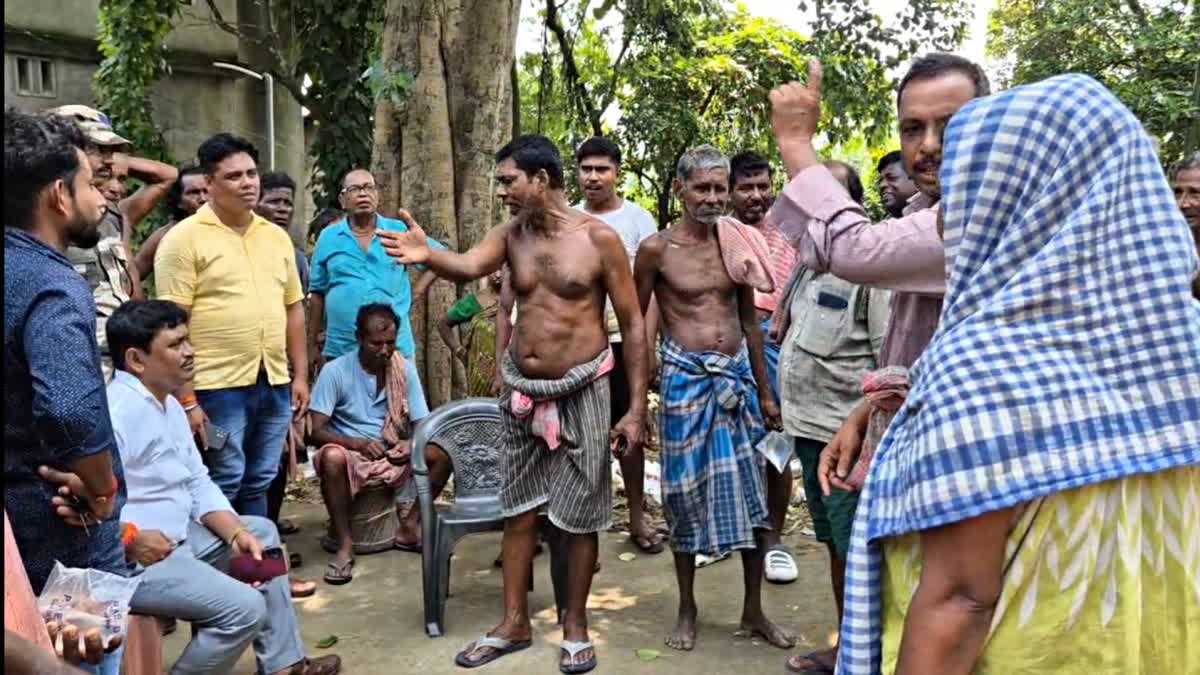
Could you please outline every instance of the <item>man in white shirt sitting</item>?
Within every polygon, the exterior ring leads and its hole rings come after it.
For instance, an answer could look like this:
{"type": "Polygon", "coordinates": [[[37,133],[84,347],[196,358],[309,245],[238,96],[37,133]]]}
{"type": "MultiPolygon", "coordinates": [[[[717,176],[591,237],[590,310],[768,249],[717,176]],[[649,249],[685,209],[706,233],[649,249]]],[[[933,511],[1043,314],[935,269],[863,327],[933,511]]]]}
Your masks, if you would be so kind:
{"type": "Polygon", "coordinates": [[[187,314],[174,303],[163,301],[128,301],[117,309],[107,323],[107,335],[116,373],[107,391],[114,432],[125,470],[129,498],[122,512],[128,558],[146,568],[130,605],[135,612],[190,621],[196,633],[170,672],[229,674],[247,645],[252,641],[261,673],[299,675],[333,675],[340,670],[340,658],[333,655],[311,660],[306,658],[286,573],[260,585],[249,585],[229,576],[231,559],[245,554],[261,560],[264,550],[281,545],[276,526],[264,517],[238,515],[208,474],[192,435],[185,411],[171,393],[193,379],[193,352],[188,340],[187,314]]]}

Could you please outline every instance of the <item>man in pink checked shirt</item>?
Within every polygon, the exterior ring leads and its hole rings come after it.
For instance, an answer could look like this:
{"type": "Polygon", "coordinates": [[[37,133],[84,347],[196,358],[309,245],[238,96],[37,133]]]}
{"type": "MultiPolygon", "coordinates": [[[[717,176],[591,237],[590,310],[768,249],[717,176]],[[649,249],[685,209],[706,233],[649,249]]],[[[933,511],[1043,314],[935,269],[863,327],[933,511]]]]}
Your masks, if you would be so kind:
{"type": "MultiPolygon", "coordinates": [[[[789,179],[769,215],[796,248],[798,263],[854,283],[892,289],[891,318],[881,351],[880,367],[912,365],[928,345],[938,323],[945,286],[944,247],[937,228],[943,131],[950,118],[970,100],[990,94],[988,78],[976,64],[951,54],[932,53],[914,62],[898,87],[898,117],[904,168],[920,190],[906,206],[903,216],[873,225],[859,204],[854,203],[818,158],[813,142],[821,112],[821,64],[814,60],[810,65],[808,82],[784,84],[771,93],[772,123],[789,179]]],[[[865,401],[857,407],[822,454],[819,473],[827,495],[830,488],[853,489],[844,481],[860,452],[872,409],[865,401]]],[[[832,673],[837,654],[836,649],[791,657],[786,665],[790,673],[832,673]]],[[[843,580],[834,579],[834,587],[840,590],[843,580]]]]}

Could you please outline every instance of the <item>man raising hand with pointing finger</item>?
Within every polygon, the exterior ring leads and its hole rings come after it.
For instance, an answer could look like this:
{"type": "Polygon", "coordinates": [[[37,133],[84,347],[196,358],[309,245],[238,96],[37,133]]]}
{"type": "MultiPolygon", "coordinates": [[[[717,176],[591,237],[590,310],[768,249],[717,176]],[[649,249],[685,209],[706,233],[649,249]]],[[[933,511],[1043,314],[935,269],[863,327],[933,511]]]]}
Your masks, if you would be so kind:
{"type": "MultiPolygon", "coordinates": [[[[825,491],[859,489],[871,451],[890,421],[892,405],[874,406],[868,401],[902,397],[907,388],[907,370],[926,348],[937,326],[945,287],[945,253],[937,225],[943,131],[950,118],[971,99],[990,94],[988,79],[978,66],[956,55],[932,53],[915,61],[901,81],[897,97],[903,164],[920,191],[907,204],[902,217],[872,224],[863,209],[850,198],[818,158],[813,143],[821,113],[821,62],[811,61],[807,83],[787,83],[771,92],[772,123],[789,178],[770,214],[797,249],[797,262],[819,273],[827,272],[852,283],[892,290],[891,317],[880,353],[880,370],[864,379],[865,401],[857,407],[821,454],[818,473],[825,491]],[[852,472],[862,450],[866,449],[865,462],[852,472]]],[[[833,673],[834,651],[792,657],[787,664],[791,672],[833,673]]],[[[833,582],[838,608],[842,607],[845,551],[834,551],[833,582]]]]}

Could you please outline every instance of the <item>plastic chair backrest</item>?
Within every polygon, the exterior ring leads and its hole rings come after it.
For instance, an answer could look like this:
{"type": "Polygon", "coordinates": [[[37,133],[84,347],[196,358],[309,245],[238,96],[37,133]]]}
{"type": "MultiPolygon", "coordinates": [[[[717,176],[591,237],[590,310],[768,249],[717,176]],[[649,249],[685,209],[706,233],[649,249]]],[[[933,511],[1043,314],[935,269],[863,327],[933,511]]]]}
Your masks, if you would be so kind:
{"type": "Polygon", "coordinates": [[[440,407],[418,424],[414,434],[412,460],[414,471],[420,474],[428,473],[422,450],[431,442],[447,452],[453,466],[453,481],[456,500],[474,497],[493,497],[498,493],[500,485],[499,459],[502,446],[502,435],[499,402],[489,398],[470,398],[448,403],[440,407]]]}

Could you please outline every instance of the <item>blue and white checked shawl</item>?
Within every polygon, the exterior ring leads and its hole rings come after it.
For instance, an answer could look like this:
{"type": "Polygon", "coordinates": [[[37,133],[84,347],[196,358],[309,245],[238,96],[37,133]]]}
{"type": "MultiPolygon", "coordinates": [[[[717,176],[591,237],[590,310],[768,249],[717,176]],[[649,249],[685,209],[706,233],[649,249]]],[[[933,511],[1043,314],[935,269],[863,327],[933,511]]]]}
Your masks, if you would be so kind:
{"type": "Polygon", "coordinates": [[[674,552],[714,554],[755,547],[755,529],[769,528],[762,457],[754,448],[764,435],[757,388],[750,367],[746,343],[734,356],[715,351],[687,352],[669,336],[664,336],[662,347],[662,398],[660,416],[660,439],[662,447],[662,490],[671,532],[671,545],[674,552]]]}
{"type": "Polygon", "coordinates": [[[914,369],[912,391],[881,442],[860,501],[849,558],[839,673],[876,674],[881,668],[881,558],[879,540],[959,521],[1077,487],[1200,462],[1200,305],[1190,297],[1190,283],[1198,268],[1193,242],[1141,124],[1110,92],[1089,77],[1067,74],[972,102],[955,115],[946,130],[941,174],[949,286],[938,330],[914,369]]]}

